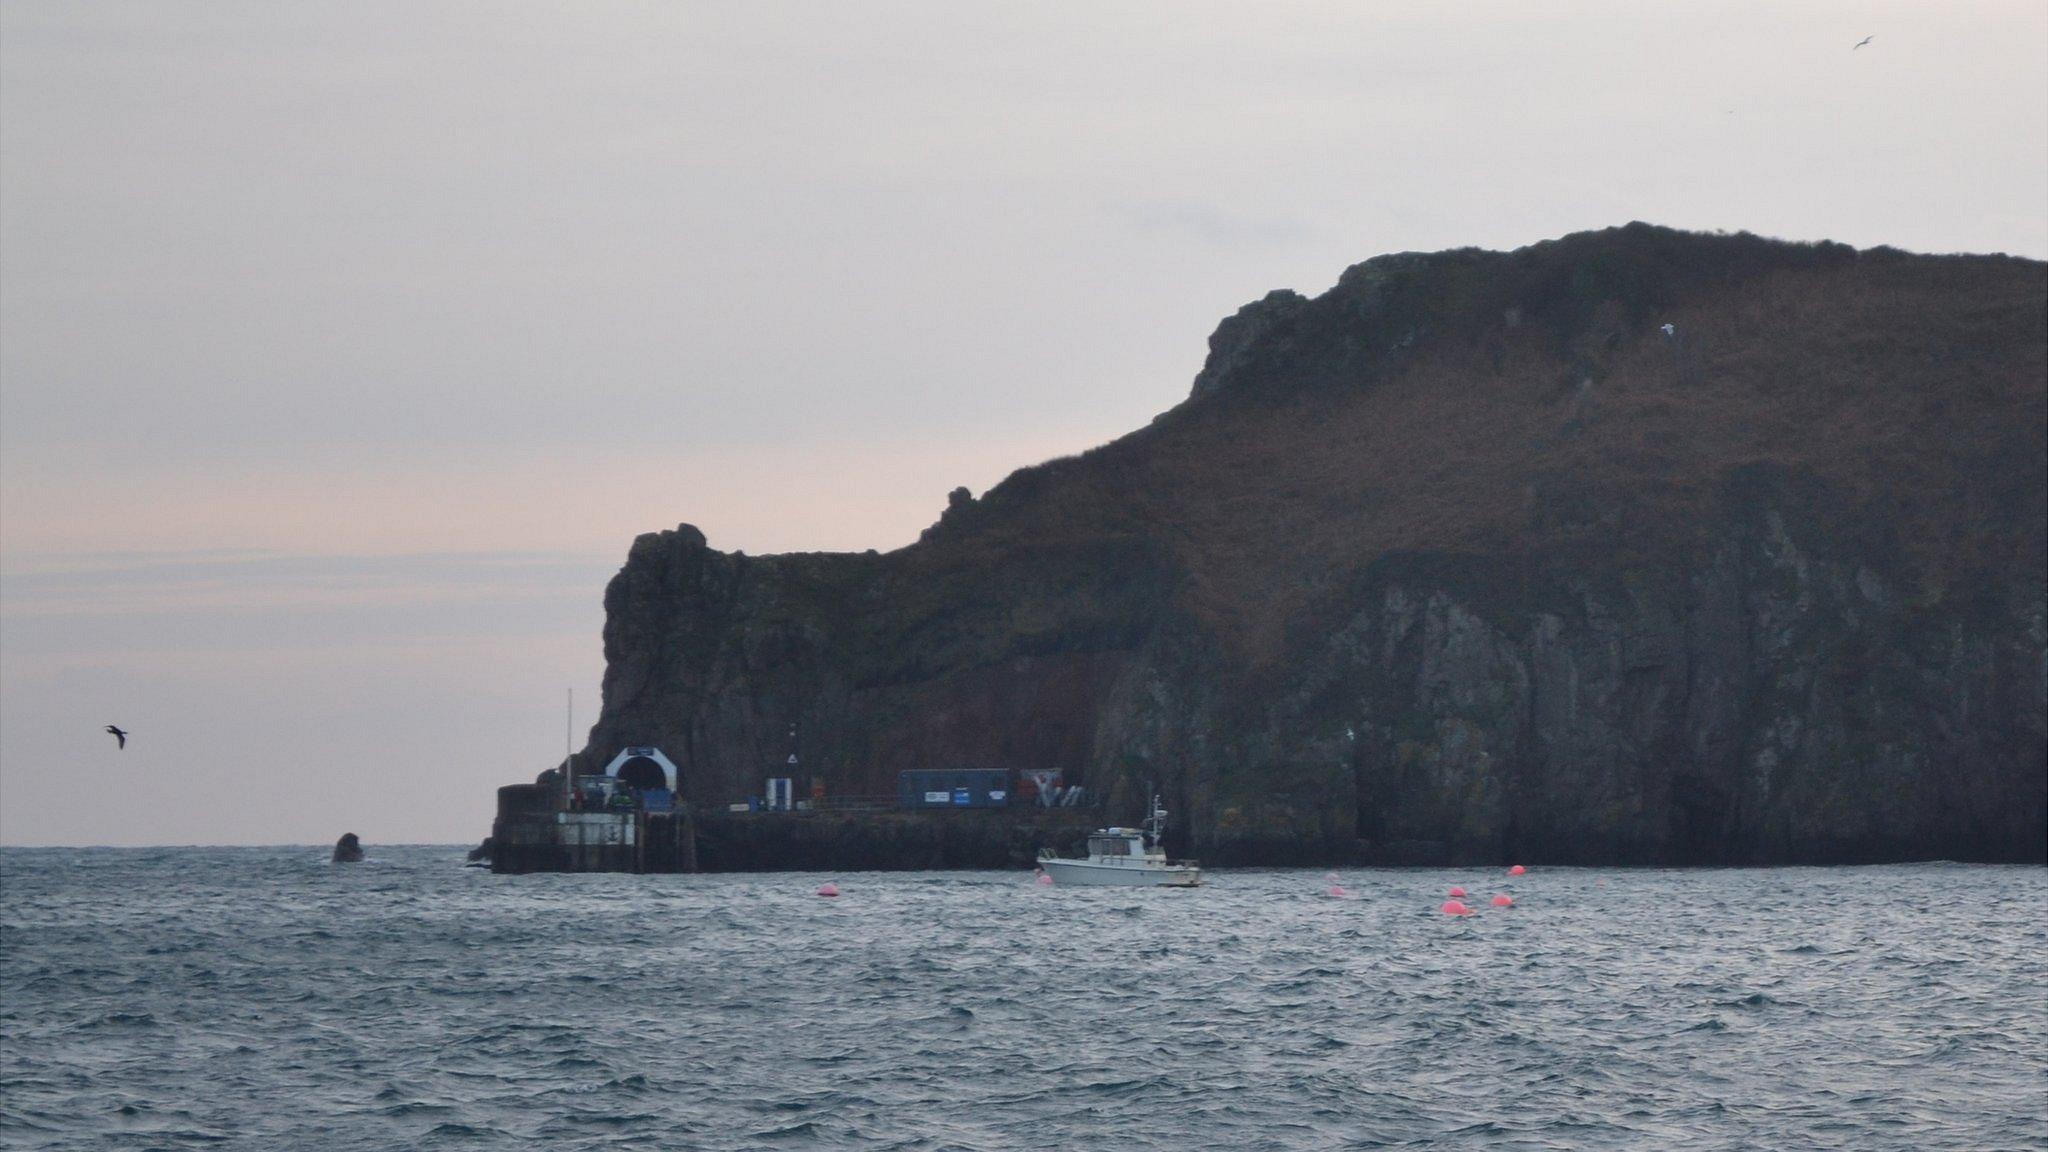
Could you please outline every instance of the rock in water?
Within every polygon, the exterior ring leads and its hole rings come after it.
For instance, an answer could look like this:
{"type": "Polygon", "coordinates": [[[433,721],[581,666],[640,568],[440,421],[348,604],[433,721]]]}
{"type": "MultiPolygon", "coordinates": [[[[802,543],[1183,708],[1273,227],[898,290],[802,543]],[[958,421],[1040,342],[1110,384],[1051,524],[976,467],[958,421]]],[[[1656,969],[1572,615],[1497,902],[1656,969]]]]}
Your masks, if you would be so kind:
{"type": "Polygon", "coordinates": [[[1058,769],[1123,815],[1157,786],[1176,810],[1174,852],[1217,864],[1315,864],[1343,858],[1420,865],[1534,857],[1545,864],[2048,859],[2048,719],[2039,685],[2048,654],[2047,264],[2002,256],[1930,256],[1630,225],[1500,253],[1472,249],[1373,258],[1315,299],[1275,292],[1223,323],[1190,398],[1138,431],[1088,452],[1019,470],[977,498],[961,492],[920,542],[890,553],[749,555],[717,551],[692,527],[639,537],[606,592],[604,707],[582,760],[601,765],[628,746],[660,745],[678,761],[691,801],[716,808],[758,793],[762,757],[801,723],[804,763],[832,765],[834,793],[894,797],[904,764],[1058,769]]]}
{"type": "Polygon", "coordinates": [[[346,833],[338,840],[333,850],[332,863],[350,863],[359,862],[364,859],[364,853],[357,835],[353,833],[346,833]]]}

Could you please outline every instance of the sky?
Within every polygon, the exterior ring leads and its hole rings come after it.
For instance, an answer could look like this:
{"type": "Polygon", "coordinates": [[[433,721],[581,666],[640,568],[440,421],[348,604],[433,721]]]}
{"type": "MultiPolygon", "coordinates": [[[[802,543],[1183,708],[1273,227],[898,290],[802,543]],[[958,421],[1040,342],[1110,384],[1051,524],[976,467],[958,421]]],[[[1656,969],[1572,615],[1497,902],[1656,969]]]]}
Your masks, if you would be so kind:
{"type": "Polygon", "coordinates": [[[313,3],[10,0],[0,7],[0,845],[88,845],[469,842],[488,833],[497,785],[527,780],[562,757],[572,693],[576,744],[597,713],[604,587],[636,534],[693,522],[726,551],[888,550],[913,542],[957,485],[984,491],[1014,468],[1112,440],[1184,398],[1218,320],[1276,287],[1319,293],[1348,265],[1384,252],[1520,245],[1631,220],[1855,245],[2048,256],[2048,4],[2018,3],[1043,3],[313,3]]]}

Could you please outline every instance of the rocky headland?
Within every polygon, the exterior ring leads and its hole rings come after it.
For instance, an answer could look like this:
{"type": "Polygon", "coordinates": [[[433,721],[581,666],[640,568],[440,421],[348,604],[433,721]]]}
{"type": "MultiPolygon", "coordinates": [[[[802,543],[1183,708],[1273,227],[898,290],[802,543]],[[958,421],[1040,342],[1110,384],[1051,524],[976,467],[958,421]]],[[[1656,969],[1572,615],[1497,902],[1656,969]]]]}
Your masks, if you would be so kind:
{"type": "Polygon", "coordinates": [[[625,745],[659,745],[678,764],[686,797],[707,807],[756,793],[799,722],[806,764],[836,795],[891,794],[899,769],[955,767],[1060,768],[1130,817],[1155,781],[1179,819],[1170,848],[1214,864],[1479,860],[1572,863],[1729,863],[2044,859],[2048,796],[2048,264],[1998,256],[1928,256],[1630,225],[1506,252],[1463,250],[1368,259],[1317,298],[1278,290],[1222,321],[1188,399],[1144,428],[1082,455],[1023,468],[977,499],[963,489],[918,543],[888,554],[727,555],[689,526],[639,537],[606,593],[604,705],[578,766],[595,771],[625,745]]]}

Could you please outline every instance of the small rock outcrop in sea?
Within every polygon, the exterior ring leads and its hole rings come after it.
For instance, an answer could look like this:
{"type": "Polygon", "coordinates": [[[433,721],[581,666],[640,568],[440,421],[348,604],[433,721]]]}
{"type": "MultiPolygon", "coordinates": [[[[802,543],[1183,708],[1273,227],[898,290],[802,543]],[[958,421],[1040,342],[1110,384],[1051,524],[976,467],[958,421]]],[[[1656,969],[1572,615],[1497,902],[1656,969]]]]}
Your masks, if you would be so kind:
{"type": "Polygon", "coordinates": [[[364,852],[356,833],[346,833],[337,842],[332,853],[332,863],[348,863],[361,862],[364,858],[364,852]]]}
{"type": "Polygon", "coordinates": [[[640,537],[606,592],[604,708],[576,762],[594,771],[627,746],[662,746],[681,769],[683,795],[709,808],[754,796],[800,724],[804,764],[833,796],[893,796],[899,770],[964,766],[1057,770],[1121,814],[1157,787],[1178,817],[1170,851],[1222,865],[1330,860],[1654,863],[2043,860],[2048,791],[2048,264],[2000,256],[1926,256],[1631,225],[1506,251],[1383,256],[1355,266],[1317,298],[1277,291],[1222,322],[1188,398],[1140,430],[1089,452],[1019,470],[977,499],[960,490],[921,542],[891,553],[747,556],[717,551],[691,526],[640,537]]]}
{"type": "Polygon", "coordinates": [[[475,864],[491,864],[495,845],[494,838],[487,836],[482,840],[478,846],[468,851],[466,858],[467,862],[475,864]]]}

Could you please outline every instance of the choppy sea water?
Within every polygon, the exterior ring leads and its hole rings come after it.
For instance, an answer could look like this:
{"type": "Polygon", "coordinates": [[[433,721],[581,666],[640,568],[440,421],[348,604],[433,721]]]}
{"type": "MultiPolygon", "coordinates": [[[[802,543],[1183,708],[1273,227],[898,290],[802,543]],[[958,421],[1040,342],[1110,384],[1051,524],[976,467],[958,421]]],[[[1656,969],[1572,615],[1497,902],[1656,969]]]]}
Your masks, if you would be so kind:
{"type": "Polygon", "coordinates": [[[454,848],[377,848],[364,866],[330,866],[324,849],[0,850],[0,1143],[11,1148],[604,1149],[1007,1148],[1972,1149],[2048,1147],[2048,871],[1950,865],[1733,871],[1537,870],[1514,881],[1487,869],[1345,871],[1337,899],[1320,871],[1228,871],[1199,891],[1045,888],[1013,873],[502,877],[463,867],[454,848]],[[1436,911],[1451,884],[1468,887],[1481,914],[1456,920],[1436,911]]]}

